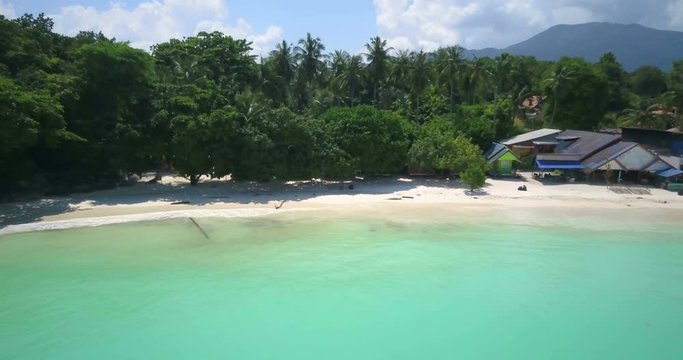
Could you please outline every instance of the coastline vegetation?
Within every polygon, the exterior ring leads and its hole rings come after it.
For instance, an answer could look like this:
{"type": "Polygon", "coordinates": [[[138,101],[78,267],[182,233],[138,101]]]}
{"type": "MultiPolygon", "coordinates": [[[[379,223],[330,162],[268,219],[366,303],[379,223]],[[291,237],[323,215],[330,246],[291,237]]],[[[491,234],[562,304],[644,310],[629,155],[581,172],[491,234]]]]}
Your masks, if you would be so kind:
{"type": "Polygon", "coordinates": [[[170,166],[196,184],[200,178],[231,175],[233,179],[265,181],[272,179],[349,178],[355,175],[402,174],[416,168],[458,173],[473,190],[483,185],[487,165],[481,153],[492,141],[542,126],[591,130],[615,126],[635,126],[662,130],[682,123],[678,109],[683,108],[683,60],[676,62],[669,74],[648,66],[627,74],[610,52],[594,64],[578,58],[563,58],[556,63],[505,54],[495,58],[466,58],[458,45],[431,52],[395,50],[379,37],[370,38],[363,54],[354,55],[343,51],[326,49],[322,40],[309,33],[295,44],[283,42],[264,57],[253,56],[248,41],[213,32],[156,44],[147,53],[99,33],[82,32],[72,37],[54,33],[52,19],[28,14],[13,20],[0,16],[0,168],[0,195],[23,191],[51,193],[114,185],[131,175],[170,166]],[[543,123],[526,115],[521,105],[532,96],[543,98],[543,123]]]}

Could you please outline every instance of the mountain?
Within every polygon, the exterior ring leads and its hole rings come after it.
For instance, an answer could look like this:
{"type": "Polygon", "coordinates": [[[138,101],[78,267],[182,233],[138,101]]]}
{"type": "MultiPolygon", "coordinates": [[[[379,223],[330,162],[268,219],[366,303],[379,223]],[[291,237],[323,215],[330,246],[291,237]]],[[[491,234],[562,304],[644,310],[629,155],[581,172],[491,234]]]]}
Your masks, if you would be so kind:
{"type": "Polygon", "coordinates": [[[581,57],[591,62],[596,62],[605,52],[613,52],[626,71],[632,71],[642,66],[655,66],[665,71],[670,70],[674,61],[683,59],[683,32],[658,30],[635,24],[627,25],[608,23],[587,23],[575,25],[556,25],[538,34],[527,40],[503,49],[493,49],[469,50],[465,53],[470,56],[485,57],[494,57],[504,52],[516,55],[533,56],[540,60],[556,61],[562,56],[581,57]]]}

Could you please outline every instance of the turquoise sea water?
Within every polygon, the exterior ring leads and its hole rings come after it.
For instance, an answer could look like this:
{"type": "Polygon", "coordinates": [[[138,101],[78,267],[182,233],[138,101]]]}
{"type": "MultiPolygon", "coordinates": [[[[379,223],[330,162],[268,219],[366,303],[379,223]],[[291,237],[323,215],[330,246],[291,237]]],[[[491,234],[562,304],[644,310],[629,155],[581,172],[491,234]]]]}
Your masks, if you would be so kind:
{"type": "Polygon", "coordinates": [[[211,238],[205,239],[188,219],[0,236],[0,359],[453,359],[457,358],[558,359],[683,359],[683,240],[677,227],[628,225],[624,229],[564,226],[544,227],[502,222],[474,224],[464,220],[397,221],[345,217],[333,219],[309,218],[297,215],[242,219],[196,219],[211,238]]]}

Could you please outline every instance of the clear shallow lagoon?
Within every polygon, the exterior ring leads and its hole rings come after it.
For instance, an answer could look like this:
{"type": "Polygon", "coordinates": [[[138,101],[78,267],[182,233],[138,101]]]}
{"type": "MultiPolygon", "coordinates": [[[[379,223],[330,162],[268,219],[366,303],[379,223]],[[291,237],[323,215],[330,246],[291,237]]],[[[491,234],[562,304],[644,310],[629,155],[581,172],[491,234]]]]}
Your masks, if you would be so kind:
{"type": "Polygon", "coordinates": [[[206,240],[188,219],[0,236],[0,359],[142,359],[165,358],[202,359],[429,359],[479,358],[538,359],[679,359],[683,357],[683,242],[679,227],[641,226],[631,221],[625,229],[542,227],[506,223],[474,224],[463,221],[400,222],[371,219],[307,219],[302,216],[273,216],[247,219],[196,219],[211,237],[206,240]]]}

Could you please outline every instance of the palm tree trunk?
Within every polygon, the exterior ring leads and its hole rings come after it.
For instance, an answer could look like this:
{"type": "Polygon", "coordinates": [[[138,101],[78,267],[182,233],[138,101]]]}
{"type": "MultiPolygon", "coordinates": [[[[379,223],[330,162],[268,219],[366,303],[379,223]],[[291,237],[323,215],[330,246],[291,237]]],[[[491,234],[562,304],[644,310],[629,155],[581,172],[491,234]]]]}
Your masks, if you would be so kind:
{"type": "Polygon", "coordinates": [[[355,90],[353,86],[351,86],[350,89],[350,94],[349,98],[350,102],[350,106],[353,107],[354,105],[354,96],[355,90]]]}
{"type": "Polygon", "coordinates": [[[450,80],[450,102],[451,108],[453,108],[454,102],[454,85],[452,80],[450,80]]]}
{"type": "Polygon", "coordinates": [[[497,125],[496,123],[497,121],[496,117],[497,115],[497,88],[498,87],[494,88],[494,112],[493,117],[494,129],[497,125]]]}
{"type": "Polygon", "coordinates": [[[557,107],[557,92],[555,92],[555,95],[553,101],[553,111],[551,116],[551,120],[550,122],[553,127],[555,123],[554,123],[557,107]]]}
{"type": "Polygon", "coordinates": [[[377,103],[377,83],[375,83],[373,87],[373,104],[376,105],[377,103]]]}

